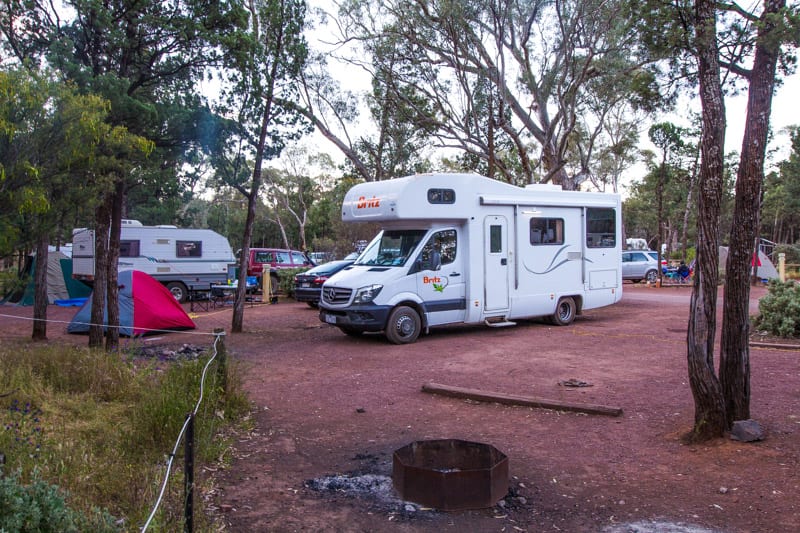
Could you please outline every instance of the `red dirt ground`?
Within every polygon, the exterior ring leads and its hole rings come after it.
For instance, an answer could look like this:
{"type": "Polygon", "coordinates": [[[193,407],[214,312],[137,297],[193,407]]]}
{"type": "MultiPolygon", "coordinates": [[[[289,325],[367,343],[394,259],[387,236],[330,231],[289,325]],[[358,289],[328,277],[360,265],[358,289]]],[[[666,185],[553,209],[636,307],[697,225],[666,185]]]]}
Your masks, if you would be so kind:
{"type": "MultiPolygon", "coordinates": [[[[695,409],[687,380],[685,341],[690,288],[653,288],[626,284],[620,305],[586,312],[569,327],[559,328],[539,322],[521,322],[513,328],[459,327],[435,330],[412,345],[392,346],[379,336],[349,337],[319,322],[316,311],[294,301],[245,308],[245,333],[225,336],[229,356],[238,363],[253,405],[254,431],[236,436],[229,469],[208,474],[213,487],[207,497],[215,511],[218,530],[241,532],[266,531],[593,531],[662,531],[777,532],[800,531],[800,349],[751,348],[751,415],[764,428],[767,438],[754,444],[722,439],[701,445],[685,445],[680,438],[691,429],[695,409]],[[491,444],[509,457],[509,495],[492,508],[443,513],[400,501],[388,486],[393,451],[412,441],[451,438],[491,444]],[[494,392],[623,408],[619,418],[461,400],[422,393],[421,386],[430,382],[494,392]],[[591,387],[567,388],[558,383],[572,378],[590,383],[591,387]]],[[[212,337],[195,334],[230,327],[230,309],[194,313],[198,332],[168,334],[145,341],[150,344],[211,344],[212,337]]],[[[2,338],[29,336],[30,325],[1,316],[2,338]]],[[[85,343],[87,338],[63,335],[63,324],[55,323],[47,330],[51,342],[85,343]]],[[[49,319],[68,320],[76,310],[51,307],[49,319]]],[[[0,315],[30,316],[31,309],[1,306],[0,315]]],[[[751,311],[755,313],[763,288],[752,289],[751,311]]]]}

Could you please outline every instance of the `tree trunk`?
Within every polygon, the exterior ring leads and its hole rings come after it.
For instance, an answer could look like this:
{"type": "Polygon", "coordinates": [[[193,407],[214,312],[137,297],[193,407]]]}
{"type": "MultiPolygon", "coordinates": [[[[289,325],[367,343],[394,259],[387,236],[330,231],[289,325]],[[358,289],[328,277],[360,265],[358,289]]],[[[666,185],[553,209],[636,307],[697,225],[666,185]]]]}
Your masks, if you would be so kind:
{"type": "Polygon", "coordinates": [[[716,3],[712,0],[696,0],[695,6],[698,72],[703,124],[701,144],[701,166],[699,176],[698,220],[697,225],[697,259],[693,290],[691,298],[687,337],[688,374],[695,405],[695,418],[691,438],[695,441],[703,441],[722,436],[727,427],[722,390],[714,368],[714,343],[716,327],[716,310],[719,245],[718,227],[723,180],[724,160],[725,112],[720,80],[719,58],[716,46],[716,3]]]}
{"type": "Polygon", "coordinates": [[[37,243],[36,252],[36,261],[34,275],[34,302],[33,317],[32,340],[39,341],[47,340],[46,331],[46,327],[48,299],[47,290],[48,250],[49,235],[41,235],[37,243]]]}
{"type": "Polygon", "coordinates": [[[657,260],[658,262],[657,273],[660,286],[663,283],[662,252],[664,241],[663,199],[663,192],[666,179],[667,148],[664,148],[663,157],[656,188],[657,204],[657,225],[658,229],[657,246],[657,260]]]}
{"type": "Polygon", "coordinates": [[[731,231],[729,252],[727,260],[720,361],[720,378],[729,423],[750,418],[749,306],[750,274],[753,257],[753,245],[758,227],[763,170],[769,131],[769,122],[776,67],[780,48],[778,39],[772,39],[770,35],[775,28],[768,18],[785,6],[785,0],[765,0],[765,7],[761,20],[753,67],[750,78],[746,121],[736,185],[735,209],[731,231]]]}
{"type": "Polygon", "coordinates": [[[110,232],[109,237],[107,285],[108,319],[108,326],[105,349],[109,352],[117,350],[119,346],[119,339],[120,335],[119,328],[120,323],[119,300],[118,265],[120,249],[122,209],[125,196],[125,187],[123,181],[118,181],[113,195],[110,232]]]}
{"type": "MultiPolygon", "coordinates": [[[[267,105],[263,113],[255,159],[251,188],[248,197],[248,207],[239,262],[238,284],[234,304],[231,331],[236,334],[243,331],[243,316],[246,292],[247,268],[249,260],[250,243],[252,236],[258,195],[262,182],[262,168],[270,111],[271,107],[267,105]]],[[[267,288],[262,287],[262,292],[267,288]]]]}
{"type": "Polygon", "coordinates": [[[98,207],[95,212],[95,277],[93,283],[91,317],[89,331],[89,347],[101,347],[103,343],[105,316],[108,267],[108,246],[111,205],[111,198],[109,194],[98,207]]]}

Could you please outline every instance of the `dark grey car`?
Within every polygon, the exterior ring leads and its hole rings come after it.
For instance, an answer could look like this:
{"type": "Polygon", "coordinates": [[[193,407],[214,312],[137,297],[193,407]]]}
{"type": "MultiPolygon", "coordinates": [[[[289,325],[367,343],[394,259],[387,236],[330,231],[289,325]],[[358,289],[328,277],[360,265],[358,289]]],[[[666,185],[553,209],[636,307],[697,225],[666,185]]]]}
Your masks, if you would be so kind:
{"type": "Polygon", "coordinates": [[[331,276],[353,264],[354,260],[339,260],[337,261],[331,261],[315,267],[305,272],[296,275],[294,279],[295,287],[295,291],[294,296],[297,301],[305,302],[310,306],[315,308],[318,304],[320,299],[322,286],[331,276]]]}
{"type": "Polygon", "coordinates": [[[646,251],[622,251],[622,276],[623,280],[630,280],[637,283],[643,280],[650,282],[655,282],[658,277],[658,262],[646,251]]]}

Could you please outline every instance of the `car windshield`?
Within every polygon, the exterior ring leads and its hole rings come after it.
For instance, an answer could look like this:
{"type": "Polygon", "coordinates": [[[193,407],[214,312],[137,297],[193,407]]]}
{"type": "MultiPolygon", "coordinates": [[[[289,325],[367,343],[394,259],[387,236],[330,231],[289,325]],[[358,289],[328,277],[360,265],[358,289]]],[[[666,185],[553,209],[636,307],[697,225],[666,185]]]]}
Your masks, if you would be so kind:
{"type": "Polygon", "coordinates": [[[423,230],[388,230],[381,233],[374,239],[361,255],[356,263],[360,265],[383,266],[403,266],[417,247],[427,231],[423,230]]]}

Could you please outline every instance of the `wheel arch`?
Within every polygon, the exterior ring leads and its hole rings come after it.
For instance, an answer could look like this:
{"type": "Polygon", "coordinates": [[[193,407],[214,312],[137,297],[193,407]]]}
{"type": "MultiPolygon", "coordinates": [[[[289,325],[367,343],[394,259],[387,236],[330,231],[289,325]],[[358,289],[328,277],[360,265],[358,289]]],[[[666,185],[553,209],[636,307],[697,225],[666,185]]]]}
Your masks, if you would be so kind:
{"type": "MultiPolygon", "coordinates": [[[[406,306],[411,308],[415,310],[420,317],[421,327],[423,331],[427,330],[428,326],[427,314],[422,303],[412,299],[405,299],[397,302],[392,305],[392,310],[393,310],[400,306],[406,306]]],[[[387,320],[388,320],[388,316],[392,313],[387,314],[387,320]]],[[[387,325],[385,323],[384,327],[387,325]]]]}

